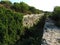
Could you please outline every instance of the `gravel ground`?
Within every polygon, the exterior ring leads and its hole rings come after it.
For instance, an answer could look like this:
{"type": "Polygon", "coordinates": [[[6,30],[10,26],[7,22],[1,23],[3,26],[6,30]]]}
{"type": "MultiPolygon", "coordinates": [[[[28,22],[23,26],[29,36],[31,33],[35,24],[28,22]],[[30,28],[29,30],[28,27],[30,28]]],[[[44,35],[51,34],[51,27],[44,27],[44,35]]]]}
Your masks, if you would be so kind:
{"type": "Polygon", "coordinates": [[[60,28],[56,27],[51,19],[47,18],[49,19],[46,19],[45,25],[44,28],[44,32],[43,36],[42,43],[41,45],[60,45],[60,28]]]}

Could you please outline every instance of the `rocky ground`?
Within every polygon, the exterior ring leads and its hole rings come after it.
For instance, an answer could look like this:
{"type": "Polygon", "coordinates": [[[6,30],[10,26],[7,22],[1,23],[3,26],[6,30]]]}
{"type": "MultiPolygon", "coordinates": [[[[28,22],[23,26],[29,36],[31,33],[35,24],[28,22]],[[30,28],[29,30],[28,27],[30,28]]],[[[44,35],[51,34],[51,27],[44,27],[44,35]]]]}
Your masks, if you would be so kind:
{"type": "Polygon", "coordinates": [[[23,20],[23,26],[27,27],[31,27],[39,21],[39,18],[43,16],[45,14],[43,13],[41,14],[34,14],[28,15],[30,14],[24,15],[23,20]]]}
{"type": "Polygon", "coordinates": [[[43,36],[42,43],[41,45],[60,45],[60,28],[59,28],[55,26],[53,21],[52,20],[48,18],[48,20],[47,18],[45,24],[44,28],[44,32],[43,36]]]}

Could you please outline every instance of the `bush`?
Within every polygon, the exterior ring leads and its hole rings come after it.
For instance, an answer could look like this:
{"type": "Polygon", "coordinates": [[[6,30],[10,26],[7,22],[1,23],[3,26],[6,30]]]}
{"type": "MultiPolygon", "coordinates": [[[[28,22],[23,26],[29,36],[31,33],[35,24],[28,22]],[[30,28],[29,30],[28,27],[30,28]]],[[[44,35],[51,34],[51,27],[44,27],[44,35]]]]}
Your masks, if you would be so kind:
{"type": "Polygon", "coordinates": [[[3,45],[13,45],[18,39],[19,37],[20,39],[20,35],[23,29],[21,28],[23,28],[22,23],[22,21],[23,15],[19,13],[14,13],[14,12],[3,7],[0,7],[0,44],[3,45]]]}
{"type": "Polygon", "coordinates": [[[52,15],[52,19],[53,19],[56,25],[60,27],[60,7],[56,6],[58,7],[55,7],[52,15]]]}
{"type": "Polygon", "coordinates": [[[24,2],[17,3],[17,2],[12,3],[9,1],[1,1],[0,4],[1,4],[5,7],[13,10],[20,13],[27,14],[39,14],[43,12],[43,11],[40,10],[35,8],[35,7],[30,6],[24,2]]]}

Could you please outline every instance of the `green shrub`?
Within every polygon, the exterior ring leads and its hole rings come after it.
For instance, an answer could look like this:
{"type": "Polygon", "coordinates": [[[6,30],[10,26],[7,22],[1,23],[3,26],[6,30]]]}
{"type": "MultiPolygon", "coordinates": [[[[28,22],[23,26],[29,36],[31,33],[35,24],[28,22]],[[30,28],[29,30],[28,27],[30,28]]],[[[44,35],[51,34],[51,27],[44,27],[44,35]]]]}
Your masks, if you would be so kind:
{"type": "Polygon", "coordinates": [[[56,25],[60,27],[60,7],[56,6],[58,7],[55,7],[52,15],[52,19],[53,19],[56,25]]]}
{"type": "Polygon", "coordinates": [[[3,7],[0,7],[0,44],[3,45],[13,45],[18,39],[19,37],[20,39],[20,34],[23,29],[21,28],[23,28],[22,23],[22,21],[23,15],[19,13],[14,13],[14,12],[3,7]]]}

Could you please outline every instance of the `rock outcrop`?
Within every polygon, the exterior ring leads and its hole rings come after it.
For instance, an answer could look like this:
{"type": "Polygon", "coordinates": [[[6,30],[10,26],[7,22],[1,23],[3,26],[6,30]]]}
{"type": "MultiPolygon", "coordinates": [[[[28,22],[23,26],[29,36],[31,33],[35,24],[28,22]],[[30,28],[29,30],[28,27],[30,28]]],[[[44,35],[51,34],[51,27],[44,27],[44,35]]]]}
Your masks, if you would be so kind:
{"type": "Polygon", "coordinates": [[[27,27],[31,27],[39,21],[39,18],[43,16],[45,14],[43,13],[41,14],[32,14],[30,15],[28,14],[23,17],[23,26],[27,27]]]}

